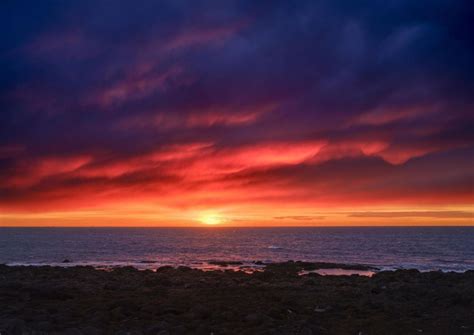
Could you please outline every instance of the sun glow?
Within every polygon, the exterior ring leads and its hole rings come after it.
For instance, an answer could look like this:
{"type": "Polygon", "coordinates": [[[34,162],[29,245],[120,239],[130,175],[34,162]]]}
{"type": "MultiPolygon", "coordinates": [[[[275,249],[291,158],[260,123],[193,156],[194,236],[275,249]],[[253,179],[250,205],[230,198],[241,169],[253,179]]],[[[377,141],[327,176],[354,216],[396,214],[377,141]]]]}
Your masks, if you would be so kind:
{"type": "Polygon", "coordinates": [[[214,214],[204,214],[206,215],[202,215],[199,219],[200,222],[207,225],[215,225],[219,224],[223,222],[222,218],[214,214]]]}

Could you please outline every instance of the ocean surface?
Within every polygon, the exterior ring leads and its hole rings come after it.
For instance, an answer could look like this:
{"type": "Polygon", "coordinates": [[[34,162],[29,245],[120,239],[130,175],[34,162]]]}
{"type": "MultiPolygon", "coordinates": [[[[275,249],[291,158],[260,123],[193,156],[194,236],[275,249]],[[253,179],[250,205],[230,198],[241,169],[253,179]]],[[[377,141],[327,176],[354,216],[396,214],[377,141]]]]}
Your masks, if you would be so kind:
{"type": "Polygon", "coordinates": [[[178,266],[182,265],[206,269],[213,268],[212,261],[240,261],[245,266],[256,267],[254,261],[275,262],[291,260],[320,261],[350,264],[354,263],[372,265],[382,269],[415,268],[423,271],[430,270],[457,271],[474,270],[474,227],[416,227],[298,228],[213,228],[0,228],[0,263],[12,265],[58,265],[62,266],[89,265],[100,267],[109,267],[130,265],[143,269],[154,269],[164,265],[178,266]],[[63,263],[66,259],[71,262],[63,263]]]}

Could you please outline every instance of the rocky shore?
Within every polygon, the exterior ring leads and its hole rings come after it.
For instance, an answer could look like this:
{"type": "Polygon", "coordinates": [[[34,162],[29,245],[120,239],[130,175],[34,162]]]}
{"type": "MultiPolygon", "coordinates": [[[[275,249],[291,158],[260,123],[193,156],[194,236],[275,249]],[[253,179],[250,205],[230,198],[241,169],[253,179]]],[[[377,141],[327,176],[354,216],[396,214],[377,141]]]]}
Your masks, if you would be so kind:
{"type": "Polygon", "coordinates": [[[105,271],[87,267],[12,267],[0,264],[0,334],[155,334],[320,334],[474,334],[474,270],[463,273],[421,272],[414,270],[383,271],[371,276],[322,276],[310,271],[319,268],[338,268],[371,270],[363,266],[354,267],[319,263],[288,262],[277,264],[267,265],[263,271],[249,274],[242,271],[203,271],[187,268],[162,267],[155,271],[140,271],[128,267],[105,271]]]}

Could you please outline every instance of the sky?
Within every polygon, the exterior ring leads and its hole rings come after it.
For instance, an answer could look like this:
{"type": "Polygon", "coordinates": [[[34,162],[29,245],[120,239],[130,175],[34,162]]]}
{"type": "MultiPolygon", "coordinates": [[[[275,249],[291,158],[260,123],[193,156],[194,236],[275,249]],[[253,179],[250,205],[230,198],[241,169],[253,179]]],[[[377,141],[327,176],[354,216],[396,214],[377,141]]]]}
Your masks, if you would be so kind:
{"type": "Polygon", "coordinates": [[[101,0],[15,1],[0,1],[0,226],[208,226],[455,225],[473,225],[474,175],[474,45],[472,35],[474,11],[471,0],[301,1],[109,1],[101,0]]]}

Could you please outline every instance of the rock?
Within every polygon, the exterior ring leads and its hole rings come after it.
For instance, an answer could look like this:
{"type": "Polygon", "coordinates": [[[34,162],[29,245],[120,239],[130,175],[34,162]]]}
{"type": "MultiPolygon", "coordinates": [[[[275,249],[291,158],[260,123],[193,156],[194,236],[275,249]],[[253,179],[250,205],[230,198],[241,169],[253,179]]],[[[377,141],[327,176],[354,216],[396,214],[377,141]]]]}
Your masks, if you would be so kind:
{"type": "Polygon", "coordinates": [[[276,319],[283,319],[285,318],[287,313],[286,310],[282,310],[277,308],[271,308],[267,313],[271,318],[276,319]]]}
{"type": "Polygon", "coordinates": [[[117,267],[112,271],[118,274],[125,275],[133,274],[138,272],[138,269],[135,268],[131,266],[126,266],[122,267],[117,267]]]}
{"type": "Polygon", "coordinates": [[[315,279],[309,278],[311,279],[308,279],[304,281],[304,285],[313,286],[317,284],[317,281],[315,279]]]}
{"type": "Polygon", "coordinates": [[[331,309],[331,307],[329,306],[316,306],[314,310],[315,312],[319,313],[323,313],[331,309]]]}
{"type": "Polygon", "coordinates": [[[167,314],[178,315],[182,313],[183,312],[179,309],[171,306],[166,306],[168,307],[164,307],[161,314],[167,314]]]}
{"type": "Polygon", "coordinates": [[[134,300],[129,298],[130,299],[125,299],[117,301],[109,306],[109,310],[110,310],[114,313],[120,315],[129,316],[137,312],[140,308],[140,307],[134,300]]]}
{"type": "Polygon", "coordinates": [[[124,330],[119,330],[119,331],[114,334],[117,335],[142,335],[142,332],[140,331],[130,330],[132,331],[124,330]]]}
{"type": "Polygon", "coordinates": [[[51,323],[47,321],[42,321],[38,323],[36,328],[39,330],[46,331],[52,330],[51,329],[51,323]]]}
{"type": "Polygon", "coordinates": [[[281,265],[271,265],[268,274],[214,271],[206,272],[193,269],[165,269],[157,273],[131,269],[108,271],[95,270],[91,267],[18,267],[0,266],[0,333],[38,335],[47,334],[115,334],[119,332],[146,335],[231,333],[240,334],[311,334],[356,334],[363,329],[363,334],[411,334],[422,328],[424,333],[454,334],[459,333],[471,334],[472,308],[474,301],[474,270],[463,273],[422,273],[404,270],[378,273],[372,277],[338,277],[334,276],[306,277],[294,275],[305,264],[291,262],[281,265]],[[310,278],[315,284],[306,283],[310,278]]]}
{"type": "Polygon", "coordinates": [[[220,313],[219,318],[226,321],[233,321],[235,317],[234,313],[230,311],[227,310],[220,313]]]}
{"type": "Polygon", "coordinates": [[[68,259],[65,259],[61,262],[64,263],[69,263],[72,262],[68,259]]]}
{"type": "MultiPolygon", "coordinates": [[[[21,334],[27,334],[29,329],[28,328],[23,320],[17,319],[7,320],[5,330],[6,330],[6,334],[14,334],[12,335],[21,334]]],[[[2,334],[4,333],[0,331],[2,334]]]]}
{"type": "Polygon", "coordinates": [[[209,326],[204,324],[202,324],[198,326],[195,332],[196,334],[201,335],[207,335],[211,334],[211,331],[209,326]]]}
{"type": "Polygon", "coordinates": [[[92,335],[98,335],[102,333],[100,330],[94,327],[90,326],[85,326],[87,327],[81,328],[81,330],[83,334],[92,335]]]}
{"type": "Polygon", "coordinates": [[[299,334],[304,335],[312,335],[313,333],[313,332],[310,328],[306,327],[304,327],[300,330],[299,334]]]}
{"type": "MultiPolygon", "coordinates": [[[[185,334],[189,333],[187,329],[184,325],[180,325],[171,329],[171,333],[180,335],[181,334],[185,334]]],[[[161,335],[161,332],[160,333],[161,335]]]]}
{"type": "Polygon", "coordinates": [[[258,313],[250,313],[252,314],[248,314],[245,318],[245,322],[246,321],[254,325],[257,325],[263,322],[263,316],[258,313]]]}
{"type": "Polygon", "coordinates": [[[210,317],[211,315],[211,311],[207,308],[201,305],[196,305],[198,306],[194,306],[191,310],[191,312],[194,317],[194,318],[201,319],[205,319],[210,317]]]}
{"type": "Polygon", "coordinates": [[[153,335],[156,334],[160,334],[161,331],[167,331],[167,330],[169,327],[169,323],[165,321],[160,321],[156,323],[147,328],[146,333],[147,334],[153,335]]]}
{"type": "Polygon", "coordinates": [[[31,298],[55,300],[66,300],[71,299],[74,297],[67,292],[66,293],[67,289],[56,286],[52,286],[51,284],[45,282],[45,285],[30,288],[26,289],[29,291],[31,298]]]}

